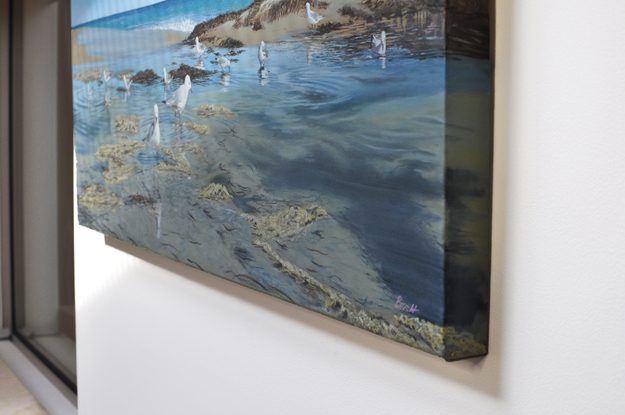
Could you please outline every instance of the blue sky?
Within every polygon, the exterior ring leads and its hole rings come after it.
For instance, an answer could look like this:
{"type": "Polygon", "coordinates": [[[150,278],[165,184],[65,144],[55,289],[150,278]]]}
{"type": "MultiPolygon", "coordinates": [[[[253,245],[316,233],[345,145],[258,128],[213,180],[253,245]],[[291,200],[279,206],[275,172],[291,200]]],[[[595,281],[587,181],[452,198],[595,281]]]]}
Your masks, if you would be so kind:
{"type": "Polygon", "coordinates": [[[71,0],[71,22],[72,27],[100,18],[130,10],[161,2],[162,0],[71,0]]]}

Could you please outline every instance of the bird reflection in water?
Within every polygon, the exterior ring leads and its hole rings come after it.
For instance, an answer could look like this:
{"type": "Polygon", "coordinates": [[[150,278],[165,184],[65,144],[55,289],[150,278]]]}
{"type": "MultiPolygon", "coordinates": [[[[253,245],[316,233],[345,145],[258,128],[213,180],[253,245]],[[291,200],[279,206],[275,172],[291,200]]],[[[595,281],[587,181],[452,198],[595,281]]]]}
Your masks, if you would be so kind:
{"type": "Polygon", "coordinates": [[[258,72],[259,74],[259,84],[262,86],[266,86],[269,81],[268,76],[269,78],[269,70],[265,69],[267,68],[261,67],[258,72]]]}
{"type": "Polygon", "coordinates": [[[220,81],[223,86],[229,86],[230,84],[230,74],[228,73],[223,73],[220,77],[220,81]]]}

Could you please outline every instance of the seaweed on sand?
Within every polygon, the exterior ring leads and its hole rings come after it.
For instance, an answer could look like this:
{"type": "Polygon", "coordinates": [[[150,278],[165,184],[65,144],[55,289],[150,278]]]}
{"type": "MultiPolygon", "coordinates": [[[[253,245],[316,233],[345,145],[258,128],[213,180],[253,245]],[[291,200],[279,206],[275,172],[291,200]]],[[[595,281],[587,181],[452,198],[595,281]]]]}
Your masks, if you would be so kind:
{"type": "Polygon", "coordinates": [[[152,69],[148,69],[139,72],[132,77],[133,82],[137,84],[145,84],[149,85],[153,83],[162,79],[162,78],[155,73],[152,69]]]}
{"type": "Polygon", "coordinates": [[[400,16],[404,13],[414,13],[423,10],[443,10],[446,5],[446,0],[363,0],[362,4],[373,13],[375,20],[379,20],[391,17],[400,16]]]}
{"type": "Polygon", "coordinates": [[[119,80],[123,80],[124,76],[128,79],[133,79],[134,81],[134,76],[131,74],[136,71],[133,69],[125,69],[121,71],[114,77],[119,80]]]}
{"type": "Polygon", "coordinates": [[[206,135],[210,134],[211,130],[209,126],[207,125],[190,122],[188,123],[184,123],[183,125],[189,130],[194,132],[199,135],[206,135]]]}
{"type": "Polygon", "coordinates": [[[86,69],[79,72],[73,75],[72,78],[85,83],[93,82],[97,82],[101,81],[104,71],[107,71],[108,73],[112,73],[112,69],[102,68],[96,69],[86,69]]]}
{"type": "Polygon", "coordinates": [[[201,36],[205,32],[215,28],[229,21],[239,17],[241,13],[249,8],[254,6],[257,2],[259,4],[264,0],[255,0],[248,8],[237,11],[230,12],[220,15],[215,18],[201,23],[197,25],[187,39],[183,43],[191,45],[195,43],[195,38],[198,37],[200,41],[207,40],[201,36]]]}
{"type": "Polygon", "coordinates": [[[344,27],[345,25],[341,23],[337,22],[329,22],[318,25],[314,33],[317,35],[327,34],[340,29],[344,27]]]}
{"type": "Polygon", "coordinates": [[[244,46],[242,42],[238,40],[228,37],[228,38],[222,41],[219,45],[219,47],[229,49],[235,49],[240,48],[244,46]]]}
{"type": "Polygon", "coordinates": [[[107,169],[103,173],[103,178],[106,183],[111,184],[119,183],[124,182],[136,173],[136,170],[134,166],[121,162],[117,160],[110,160],[107,169]]]}
{"type": "Polygon", "coordinates": [[[218,105],[205,104],[199,107],[193,108],[197,115],[203,118],[234,118],[238,116],[232,111],[228,108],[224,106],[218,105]]]}
{"type": "Polygon", "coordinates": [[[116,194],[106,190],[101,185],[91,184],[86,186],[82,189],[78,198],[79,204],[90,209],[101,210],[108,210],[120,205],[124,204],[116,194]]]}
{"type": "Polygon", "coordinates": [[[377,314],[366,310],[343,294],[312,277],[307,271],[281,258],[268,243],[255,239],[252,244],[263,251],[281,273],[291,278],[297,284],[303,286],[310,292],[323,299],[323,304],[319,311],[325,314],[348,323],[410,346],[424,350],[449,360],[476,355],[485,354],[485,346],[476,341],[472,335],[466,332],[462,332],[452,327],[442,327],[417,317],[409,317],[404,314],[394,314],[392,323],[377,314]]]}
{"type": "Polygon", "coordinates": [[[224,56],[236,56],[244,52],[244,49],[241,49],[237,50],[231,50],[224,56]]]}
{"type": "Polygon", "coordinates": [[[184,143],[180,143],[175,146],[181,153],[190,154],[200,157],[205,155],[206,153],[205,149],[200,145],[196,142],[188,142],[184,143]]]}
{"type": "Polygon", "coordinates": [[[189,164],[183,155],[179,155],[168,149],[161,148],[161,152],[169,159],[160,162],[153,168],[157,173],[161,175],[185,175],[187,176],[191,174],[191,168],[189,164]]]}
{"type": "Polygon", "coordinates": [[[128,203],[127,204],[142,206],[150,205],[154,203],[155,203],[155,199],[151,197],[147,197],[140,194],[131,194],[133,195],[129,195],[127,199],[128,203]]]}
{"type": "Polygon", "coordinates": [[[356,19],[360,19],[365,21],[369,23],[374,22],[375,18],[372,14],[362,9],[353,7],[348,5],[345,5],[336,11],[342,16],[351,18],[356,19]]]}
{"type": "Polygon", "coordinates": [[[216,183],[211,183],[200,192],[200,198],[205,200],[216,201],[232,199],[233,197],[228,191],[226,187],[220,184],[216,183]]]}
{"type": "Polygon", "coordinates": [[[329,217],[328,213],[322,208],[315,204],[305,206],[291,206],[287,208],[273,213],[260,215],[244,214],[243,217],[250,222],[254,230],[254,234],[263,240],[269,240],[278,238],[285,239],[295,239],[300,236],[305,232],[305,227],[316,221],[329,217]]]}
{"type": "Polygon", "coordinates": [[[95,154],[95,157],[102,162],[108,161],[108,165],[103,174],[103,178],[105,182],[110,184],[123,182],[136,173],[135,167],[124,162],[124,159],[134,152],[146,148],[145,144],[137,141],[125,141],[120,143],[101,146],[95,154]]]}
{"type": "Polygon", "coordinates": [[[170,72],[170,73],[174,79],[179,79],[183,81],[187,74],[193,80],[202,79],[213,75],[217,73],[217,71],[210,71],[192,67],[183,63],[179,68],[170,72]]]}
{"type": "Polygon", "coordinates": [[[116,130],[120,135],[126,138],[139,132],[139,126],[140,118],[134,115],[130,114],[123,114],[114,118],[113,123],[116,130]]]}
{"type": "Polygon", "coordinates": [[[122,160],[134,152],[147,148],[144,143],[137,141],[124,141],[119,143],[106,145],[101,146],[95,154],[96,158],[101,161],[105,161],[109,159],[115,159],[122,160]]]}

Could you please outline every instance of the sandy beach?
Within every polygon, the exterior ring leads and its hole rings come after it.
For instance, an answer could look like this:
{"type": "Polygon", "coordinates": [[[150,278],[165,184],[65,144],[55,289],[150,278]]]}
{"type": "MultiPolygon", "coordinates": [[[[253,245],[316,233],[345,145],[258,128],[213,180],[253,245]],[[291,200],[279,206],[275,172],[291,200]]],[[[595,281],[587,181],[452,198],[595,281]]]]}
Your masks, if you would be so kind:
{"type": "Polygon", "coordinates": [[[87,49],[87,45],[91,43],[87,40],[92,36],[94,31],[107,31],[112,43],[126,42],[135,40],[138,41],[149,38],[153,47],[166,47],[180,43],[185,39],[185,35],[181,32],[169,31],[122,31],[109,29],[91,28],[82,27],[77,29],[72,29],[72,65],[78,65],[104,61],[103,57],[90,55],[87,49]],[[87,39],[79,39],[79,34],[84,31],[87,39]]]}
{"type": "Polygon", "coordinates": [[[91,63],[100,61],[104,60],[102,58],[90,56],[87,51],[87,44],[78,44],[78,34],[86,28],[79,28],[71,31],[72,53],[72,61],[73,65],[91,63]]]}
{"type": "Polygon", "coordinates": [[[373,1],[369,0],[361,1],[355,0],[309,1],[311,10],[324,17],[314,28],[306,19],[306,0],[257,0],[245,9],[227,13],[197,25],[184,42],[193,46],[196,37],[206,46],[218,48],[233,48],[257,46],[261,41],[270,42],[302,34],[329,39],[343,39],[367,49],[371,36],[385,30],[389,45],[415,51],[429,52],[446,49],[470,56],[486,56],[488,52],[487,4],[483,1],[469,3],[462,0],[456,0],[447,8],[442,1],[399,0],[395,1],[383,0],[373,1]],[[444,43],[446,18],[452,29],[447,35],[450,40],[449,44],[444,43]],[[428,35],[424,37],[418,34],[414,27],[424,28],[428,35]],[[467,36],[467,29],[471,36],[467,36]]]}

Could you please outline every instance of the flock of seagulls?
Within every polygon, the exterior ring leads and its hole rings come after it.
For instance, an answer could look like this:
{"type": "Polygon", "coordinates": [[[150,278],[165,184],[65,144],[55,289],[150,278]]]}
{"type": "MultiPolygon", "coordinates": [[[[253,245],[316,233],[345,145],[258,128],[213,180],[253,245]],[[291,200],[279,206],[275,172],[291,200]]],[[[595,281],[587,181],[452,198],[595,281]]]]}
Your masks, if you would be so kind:
{"type": "MultiPolygon", "coordinates": [[[[192,92],[192,86],[190,76],[186,75],[184,82],[171,96],[168,100],[166,97],[162,102],[171,108],[174,112],[174,125],[182,125],[181,116],[187,102],[189,92],[192,92]]],[[[158,104],[154,104],[154,117],[147,134],[143,141],[147,143],[154,152],[159,148],[161,139],[158,104]]],[[[371,50],[375,55],[382,56],[386,56],[386,33],[383,31],[378,35],[371,35],[371,50]]],[[[260,66],[259,72],[261,80],[261,86],[265,82],[269,72],[265,67],[265,63],[268,58],[269,54],[264,41],[261,41],[258,50],[258,59],[260,66]]],[[[306,2],[306,19],[308,23],[314,27],[323,19],[323,15],[318,14],[310,9],[310,4],[306,2]]],[[[223,74],[228,67],[228,74],[231,69],[231,60],[221,55],[216,61],[221,68],[223,74]]],[[[194,49],[201,63],[202,57],[208,48],[200,42],[196,36],[194,49]]],[[[163,79],[166,91],[171,89],[171,84],[173,80],[173,76],[163,67],[163,79]]],[[[133,82],[123,75],[124,89],[128,93],[133,82]]],[[[108,71],[104,70],[102,75],[105,85],[111,79],[111,75],[108,71]]],[[[89,98],[93,90],[89,90],[89,98]]]]}

